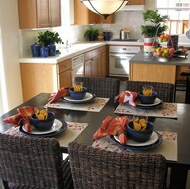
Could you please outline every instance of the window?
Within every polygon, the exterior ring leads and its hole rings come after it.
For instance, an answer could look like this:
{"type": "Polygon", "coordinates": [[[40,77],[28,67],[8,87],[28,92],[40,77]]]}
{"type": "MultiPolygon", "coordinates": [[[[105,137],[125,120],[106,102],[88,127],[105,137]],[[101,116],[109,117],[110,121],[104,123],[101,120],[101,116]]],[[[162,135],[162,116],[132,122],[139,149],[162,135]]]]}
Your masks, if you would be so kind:
{"type": "Polygon", "coordinates": [[[170,19],[169,20],[167,24],[168,24],[169,32],[171,34],[185,34],[188,29],[189,29],[190,25],[190,4],[189,0],[157,0],[157,8],[160,14],[163,15],[168,15],[170,19]]]}

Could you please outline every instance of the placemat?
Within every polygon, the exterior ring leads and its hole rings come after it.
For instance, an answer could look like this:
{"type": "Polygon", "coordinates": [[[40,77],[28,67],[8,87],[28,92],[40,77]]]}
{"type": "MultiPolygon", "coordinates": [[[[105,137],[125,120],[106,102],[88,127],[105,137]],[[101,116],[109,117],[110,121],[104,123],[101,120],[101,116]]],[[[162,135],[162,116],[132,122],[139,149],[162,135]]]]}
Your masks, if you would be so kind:
{"type": "MultiPolygon", "coordinates": [[[[82,132],[88,125],[88,123],[84,123],[70,122],[66,122],[67,124],[67,129],[62,133],[56,136],[53,137],[58,140],[60,144],[61,147],[67,147],[69,142],[74,141],[82,132]]],[[[14,127],[14,126],[12,127],[5,132],[3,132],[10,135],[23,136],[23,134],[19,131],[19,127],[14,127]]],[[[25,134],[24,136],[26,136],[25,134]]]]}
{"type": "Polygon", "coordinates": [[[76,110],[83,111],[100,112],[102,109],[106,104],[109,100],[109,98],[104,98],[96,97],[93,101],[86,103],[75,104],[73,103],[65,102],[61,100],[58,101],[50,104],[46,104],[45,107],[47,107],[63,109],[76,110]]]}
{"type": "Polygon", "coordinates": [[[152,153],[161,154],[168,160],[173,161],[177,161],[177,133],[173,132],[171,132],[157,131],[162,135],[163,139],[163,140],[161,144],[153,149],[147,150],[134,150],[123,148],[122,146],[118,145],[109,138],[109,136],[102,138],[94,142],[92,146],[96,148],[104,149],[110,151],[114,151],[120,153],[124,153],[128,152],[133,153],[152,153]]]}
{"type": "Polygon", "coordinates": [[[164,102],[161,108],[155,109],[142,109],[134,107],[133,107],[129,105],[128,104],[124,105],[119,104],[114,113],[120,114],[124,114],[135,115],[133,114],[139,115],[144,114],[150,117],[154,117],[177,118],[177,104],[175,103],[166,103],[164,102]]]}

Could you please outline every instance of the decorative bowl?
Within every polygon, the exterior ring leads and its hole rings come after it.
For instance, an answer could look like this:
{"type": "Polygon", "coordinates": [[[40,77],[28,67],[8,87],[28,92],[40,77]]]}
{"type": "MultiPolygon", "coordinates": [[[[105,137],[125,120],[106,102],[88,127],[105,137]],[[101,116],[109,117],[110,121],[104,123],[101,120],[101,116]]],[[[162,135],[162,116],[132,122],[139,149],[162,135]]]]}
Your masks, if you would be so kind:
{"type": "Polygon", "coordinates": [[[152,91],[152,95],[150,96],[145,96],[141,93],[143,92],[139,92],[138,94],[138,97],[141,103],[144,104],[153,104],[157,96],[157,93],[154,91],[152,91]]]}
{"type": "Polygon", "coordinates": [[[154,129],[154,125],[150,122],[148,120],[147,125],[147,126],[145,130],[135,130],[133,127],[133,121],[130,121],[127,126],[127,131],[131,138],[135,140],[136,141],[141,142],[145,142],[149,140],[152,134],[154,129]]]}
{"type": "Polygon", "coordinates": [[[84,86],[81,91],[74,91],[74,88],[73,87],[69,89],[69,93],[72,99],[77,100],[81,100],[85,97],[87,90],[86,86],[85,88],[84,86]]]}
{"type": "Polygon", "coordinates": [[[55,118],[55,114],[52,112],[48,112],[48,116],[47,119],[43,120],[41,120],[37,119],[35,114],[32,115],[30,120],[31,120],[32,123],[35,128],[40,131],[46,131],[50,129],[51,129],[51,128],[53,125],[55,118]]]}

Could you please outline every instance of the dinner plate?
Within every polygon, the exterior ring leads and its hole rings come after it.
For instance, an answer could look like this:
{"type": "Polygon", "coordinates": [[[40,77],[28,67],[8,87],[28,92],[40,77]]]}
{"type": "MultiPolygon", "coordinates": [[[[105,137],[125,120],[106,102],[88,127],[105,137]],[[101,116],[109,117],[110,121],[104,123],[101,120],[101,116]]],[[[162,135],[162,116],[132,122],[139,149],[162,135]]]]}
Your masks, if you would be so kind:
{"type": "Polygon", "coordinates": [[[61,120],[59,120],[55,119],[57,123],[57,125],[61,126],[60,129],[58,129],[55,131],[51,133],[43,134],[35,134],[31,132],[26,132],[23,130],[23,126],[21,126],[20,125],[19,130],[22,134],[32,137],[45,137],[43,138],[48,137],[52,137],[57,135],[63,132],[67,129],[67,123],[65,121],[61,120]]]}
{"type": "Polygon", "coordinates": [[[154,109],[158,109],[162,107],[163,103],[163,102],[162,100],[159,104],[152,106],[138,106],[137,104],[136,108],[143,109],[148,109],[146,110],[154,109]]]}
{"type": "MultiPolygon", "coordinates": [[[[60,121],[56,119],[55,118],[53,125],[50,130],[45,131],[41,131],[37,130],[33,125],[32,127],[32,131],[29,133],[34,134],[38,135],[37,134],[43,135],[41,134],[48,134],[54,132],[58,130],[62,127],[62,125],[61,121],[60,121]]],[[[24,126],[22,126],[22,128],[25,132],[24,127],[24,126]]]]}
{"type": "Polygon", "coordinates": [[[87,92],[84,98],[85,99],[80,100],[76,100],[71,98],[71,96],[62,97],[64,98],[62,99],[66,102],[75,103],[84,103],[92,101],[95,97],[95,94],[89,93],[87,92]]]}
{"type": "Polygon", "coordinates": [[[138,99],[137,104],[139,106],[143,106],[148,107],[157,105],[161,103],[161,100],[158,98],[156,98],[154,103],[152,104],[142,104],[138,99]]]}
{"type": "Polygon", "coordinates": [[[155,132],[158,136],[158,138],[156,142],[148,145],[142,146],[131,146],[126,144],[124,145],[117,141],[113,135],[110,136],[110,139],[117,144],[122,147],[127,149],[136,150],[149,150],[154,148],[158,146],[162,143],[163,139],[161,134],[155,131],[155,132]]]}
{"type": "Polygon", "coordinates": [[[186,35],[190,40],[190,29],[186,31],[186,35]]]}
{"type": "MultiPolygon", "coordinates": [[[[131,139],[129,139],[127,140],[127,144],[125,145],[130,146],[146,146],[150,145],[154,143],[158,140],[158,136],[156,132],[153,131],[153,132],[149,140],[145,142],[138,142],[131,139]]],[[[114,136],[114,138],[117,142],[121,142],[119,140],[119,137],[118,136],[114,136]]]]}

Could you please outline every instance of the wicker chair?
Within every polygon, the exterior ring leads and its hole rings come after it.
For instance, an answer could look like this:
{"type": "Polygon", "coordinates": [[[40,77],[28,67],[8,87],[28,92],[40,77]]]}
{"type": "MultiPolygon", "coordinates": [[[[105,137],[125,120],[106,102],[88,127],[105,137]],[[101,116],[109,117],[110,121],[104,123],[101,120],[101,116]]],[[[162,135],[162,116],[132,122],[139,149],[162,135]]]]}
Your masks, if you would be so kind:
{"type": "Polygon", "coordinates": [[[98,97],[111,98],[113,98],[119,94],[120,86],[120,80],[115,78],[97,77],[75,77],[74,81],[78,81],[83,82],[83,86],[87,87],[88,91],[94,94],[98,97]]]}
{"type": "Polygon", "coordinates": [[[167,102],[174,102],[174,91],[175,87],[174,84],[168,83],[155,82],[141,81],[124,81],[124,90],[128,90],[136,92],[142,91],[142,86],[145,85],[149,85],[153,86],[153,90],[157,92],[157,97],[161,99],[162,101],[167,102]]]}
{"type": "Polygon", "coordinates": [[[55,139],[51,138],[36,138],[20,136],[15,136],[3,134],[0,134],[0,177],[3,181],[5,189],[73,189],[73,184],[72,177],[68,160],[62,161],[62,156],[59,143],[55,139]]]}
{"type": "Polygon", "coordinates": [[[75,142],[71,142],[68,147],[71,170],[73,178],[74,188],[81,189],[88,189],[86,188],[95,189],[120,189],[124,188],[129,189],[159,189],[163,188],[165,181],[165,170],[166,162],[165,157],[160,154],[146,154],[134,153],[130,154],[126,153],[111,152],[94,148],[90,146],[79,144],[75,142]]]}

